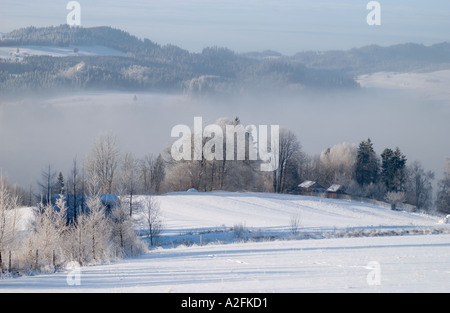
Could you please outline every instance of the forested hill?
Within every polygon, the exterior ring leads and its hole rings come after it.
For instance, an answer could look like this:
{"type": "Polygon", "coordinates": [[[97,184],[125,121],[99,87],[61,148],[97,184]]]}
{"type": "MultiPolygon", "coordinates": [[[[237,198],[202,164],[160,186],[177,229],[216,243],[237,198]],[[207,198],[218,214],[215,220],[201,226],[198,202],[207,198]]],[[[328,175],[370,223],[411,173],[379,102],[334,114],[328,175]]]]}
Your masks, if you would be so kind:
{"type": "Polygon", "coordinates": [[[450,68],[450,43],[443,43],[427,46],[412,43],[385,47],[375,45],[343,51],[316,52],[312,51],[300,52],[293,56],[284,56],[274,51],[254,52],[239,54],[225,48],[212,47],[206,48],[200,53],[193,53],[173,45],[160,45],[148,39],[140,39],[124,31],[107,27],[84,28],[62,25],[42,28],[30,27],[13,31],[0,38],[0,52],[9,57],[0,58],[0,91],[7,93],[21,92],[27,90],[46,92],[50,89],[88,90],[94,89],[200,93],[237,93],[267,90],[288,91],[301,91],[311,89],[338,89],[359,88],[354,79],[356,75],[385,71],[407,72],[412,71],[432,71],[450,68]],[[63,57],[56,57],[50,53],[46,55],[38,55],[31,53],[19,53],[29,47],[64,47],[68,53],[63,57]],[[83,48],[94,46],[106,47],[121,52],[122,57],[102,54],[94,56],[83,54],[83,48]]]}
{"type": "Polygon", "coordinates": [[[356,48],[345,51],[336,51],[316,52],[310,51],[304,52],[300,52],[290,58],[293,61],[303,64],[309,68],[335,70],[339,70],[355,74],[367,74],[384,71],[401,72],[415,72],[419,71],[424,72],[446,69],[450,69],[450,43],[446,42],[427,46],[420,44],[410,43],[395,45],[387,47],[372,45],[360,48],[356,48]]]}
{"type": "Polygon", "coordinates": [[[4,35],[0,42],[0,46],[24,46],[28,45],[47,46],[58,46],[62,47],[69,46],[90,46],[97,45],[109,47],[124,52],[143,54],[149,55],[155,50],[161,50],[161,47],[148,39],[142,40],[123,31],[109,27],[95,27],[91,28],[73,27],[66,25],[62,25],[58,27],[50,27],[42,28],[30,27],[16,30],[4,35]]]}
{"type": "Polygon", "coordinates": [[[226,48],[206,48],[200,53],[192,53],[179,47],[171,45],[162,46],[147,39],[142,40],[123,31],[107,27],[85,28],[62,26],[40,28],[30,27],[14,31],[4,35],[0,40],[0,49],[8,49],[19,52],[11,57],[0,59],[0,89],[4,92],[21,92],[25,90],[44,91],[55,88],[76,90],[93,89],[185,92],[194,93],[230,93],[265,90],[292,90],[346,88],[357,88],[358,85],[352,77],[340,70],[316,69],[307,67],[295,60],[283,57],[256,58],[251,55],[238,54],[226,48]],[[74,51],[63,58],[50,55],[40,56],[30,54],[20,55],[20,49],[25,49],[30,46],[44,47],[48,46],[69,47],[74,51]],[[123,52],[123,57],[103,55],[99,56],[84,56],[77,52],[87,46],[104,46],[123,52]]]}

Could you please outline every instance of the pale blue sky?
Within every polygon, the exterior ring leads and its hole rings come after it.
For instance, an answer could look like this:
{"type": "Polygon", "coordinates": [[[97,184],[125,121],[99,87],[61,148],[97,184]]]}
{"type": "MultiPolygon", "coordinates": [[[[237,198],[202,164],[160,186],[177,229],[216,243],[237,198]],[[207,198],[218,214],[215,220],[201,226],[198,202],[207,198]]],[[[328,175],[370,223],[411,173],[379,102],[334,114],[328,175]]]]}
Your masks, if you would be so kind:
{"type": "MultiPolygon", "coordinates": [[[[132,1],[102,0],[91,1],[80,0],[81,8],[81,22],[84,27],[107,25],[125,30],[141,38],[148,38],[158,43],[165,44],[171,43],[194,52],[208,46],[224,46],[239,52],[270,50],[276,50],[289,55],[299,51],[312,50],[347,49],[371,44],[388,45],[409,42],[429,44],[450,40],[450,0],[435,0],[429,1],[417,0],[379,1],[381,5],[381,26],[368,26],[366,22],[368,0],[319,0],[315,1],[293,0],[139,0],[132,1]]],[[[0,33],[27,26],[46,26],[66,23],[66,17],[69,12],[66,8],[68,0],[48,0],[36,1],[14,0],[1,0],[0,5],[0,33]]]]}

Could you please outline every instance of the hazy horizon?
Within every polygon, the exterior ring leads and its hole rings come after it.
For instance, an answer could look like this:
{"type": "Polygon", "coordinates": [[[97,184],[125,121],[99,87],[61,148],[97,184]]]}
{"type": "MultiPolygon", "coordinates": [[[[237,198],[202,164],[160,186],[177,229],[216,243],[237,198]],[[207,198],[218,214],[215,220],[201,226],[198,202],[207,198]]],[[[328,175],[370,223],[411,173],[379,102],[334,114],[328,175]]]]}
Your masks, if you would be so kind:
{"type": "MultiPolygon", "coordinates": [[[[142,39],[147,38],[162,45],[173,44],[192,52],[200,52],[203,48],[213,46],[226,47],[237,52],[243,52],[273,50],[288,55],[307,50],[344,50],[374,44],[385,46],[411,42],[428,45],[450,40],[448,29],[450,29],[450,2],[437,0],[432,4],[421,1],[398,1],[394,4],[381,1],[381,26],[369,26],[365,20],[370,11],[366,7],[369,1],[347,0],[339,2],[328,0],[310,2],[295,0],[281,1],[265,0],[249,0],[245,1],[229,0],[209,1],[205,0],[132,1],[124,3],[116,0],[103,0],[93,3],[80,0],[81,10],[81,27],[108,26],[124,30],[142,39]]],[[[33,26],[40,27],[65,24],[67,15],[71,11],[66,9],[67,1],[48,0],[37,2],[4,0],[0,6],[0,31],[5,33],[22,27],[33,26]]]]}

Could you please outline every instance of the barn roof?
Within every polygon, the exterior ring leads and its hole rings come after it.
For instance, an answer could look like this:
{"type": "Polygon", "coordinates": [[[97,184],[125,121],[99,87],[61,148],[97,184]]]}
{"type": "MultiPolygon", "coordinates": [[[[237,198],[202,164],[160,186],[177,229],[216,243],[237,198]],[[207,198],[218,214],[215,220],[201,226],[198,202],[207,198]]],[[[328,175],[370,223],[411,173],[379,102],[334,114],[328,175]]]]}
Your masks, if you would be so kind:
{"type": "Polygon", "coordinates": [[[342,189],[342,185],[336,184],[334,184],[328,188],[327,191],[328,192],[337,192],[341,190],[342,189]]]}

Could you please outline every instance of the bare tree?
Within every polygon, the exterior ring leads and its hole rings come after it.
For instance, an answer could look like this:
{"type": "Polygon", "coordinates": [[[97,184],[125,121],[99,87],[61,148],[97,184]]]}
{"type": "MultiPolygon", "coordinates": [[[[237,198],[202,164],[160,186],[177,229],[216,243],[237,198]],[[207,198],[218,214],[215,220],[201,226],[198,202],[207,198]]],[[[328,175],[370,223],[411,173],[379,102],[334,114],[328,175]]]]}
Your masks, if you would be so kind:
{"type": "Polygon", "coordinates": [[[407,194],[406,192],[407,202],[415,206],[421,210],[429,210],[431,207],[433,202],[432,195],[432,182],[434,179],[434,173],[431,171],[425,171],[423,167],[420,162],[416,161],[407,167],[407,177],[406,186],[407,194]]]}
{"type": "Polygon", "coordinates": [[[51,195],[59,192],[56,192],[56,172],[52,169],[51,165],[48,165],[48,169],[42,170],[41,175],[41,181],[37,182],[40,189],[39,201],[45,205],[51,202],[51,195]]]}
{"type": "Polygon", "coordinates": [[[133,212],[133,195],[135,195],[138,189],[138,162],[134,157],[132,153],[126,153],[123,159],[121,169],[121,176],[120,181],[121,189],[120,187],[121,192],[120,193],[129,197],[129,215],[132,216],[133,212]]]}
{"type": "Polygon", "coordinates": [[[87,171],[90,176],[97,176],[100,184],[100,193],[108,194],[113,193],[113,185],[117,168],[119,164],[120,153],[116,138],[112,133],[107,133],[107,134],[100,136],[96,141],[87,160],[87,171]]]}
{"type": "Polygon", "coordinates": [[[294,133],[290,131],[285,129],[281,129],[279,141],[280,145],[279,150],[279,165],[278,169],[273,172],[273,184],[274,192],[279,193],[286,192],[289,185],[288,178],[288,173],[296,173],[290,170],[292,166],[297,167],[293,163],[299,162],[299,155],[301,151],[301,147],[300,143],[294,133]]]}
{"type": "Polygon", "coordinates": [[[143,195],[144,194],[153,194],[152,185],[152,171],[155,163],[155,159],[153,154],[148,154],[144,156],[144,158],[139,160],[138,163],[139,177],[142,188],[143,195]]]}
{"type": "Polygon", "coordinates": [[[139,222],[150,240],[150,243],[152,246],[156,244],[157,239],[162,232],[163,228],[160,205],[156,198],[152,196],[148,196],[143,200],[141,202],[141,209],[139,222]]]}

